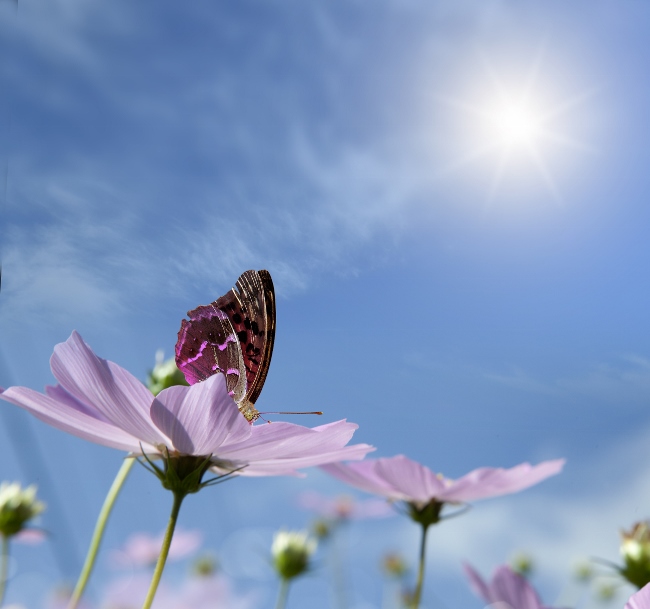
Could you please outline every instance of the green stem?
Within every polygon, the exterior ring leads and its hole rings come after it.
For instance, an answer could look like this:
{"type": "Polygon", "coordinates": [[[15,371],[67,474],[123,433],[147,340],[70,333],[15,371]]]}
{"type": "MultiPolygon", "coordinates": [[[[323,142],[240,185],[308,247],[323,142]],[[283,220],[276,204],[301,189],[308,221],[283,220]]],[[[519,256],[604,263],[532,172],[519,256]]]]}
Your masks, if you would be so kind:
{"type": "Polygon", "coordinates": [[[117,475],[110,488],[100,512],[82,570],[72,595],[67,609],[76,609],[80,601],[91,575],[108,520],[118,495],[136,459],[127,457],[124,461],[117,475]]]}
{"type": "Polygon", "coordinates": [[[412,601],[412,609],[418,609],[420,604],[424,579],[425,567],[426,537],[428,529],[428,525],[422,524],[422,533],[417,582],[412,601]]]}
{"type": "Polygon", "coordinates": [[[0,560],[1,561],[0,568],[0,606],[2,606],[4,598],[6,587],[8,573],[9,551],[9,538],[5,535],[0,535],[2,539],[1,546],[2,546],[0,560]]]}
{"type": "Polygon", "coordinates": [[[330,548],[330,555],[334,593],[337,603],[338,609],[347,609],[346,581],[342,558],[341,539],[342,526],[337,526],[332,533],[330,548]]]}
{"type": "Polygon", "coordinates": [[[147,596],[141,609],[150,609],[154,599],[164,568],[171,544],[181,505],[185,495],[177,492],[173,492],[174,500],[173,505],[163,543],[150,586],[147,596]]]}
{"type": "Polygon", "coordinates": [[[290,579],[285,578],[281,578],[279,592],[276,604],[276,609],[285,609],[289,591],[290,579]]]}

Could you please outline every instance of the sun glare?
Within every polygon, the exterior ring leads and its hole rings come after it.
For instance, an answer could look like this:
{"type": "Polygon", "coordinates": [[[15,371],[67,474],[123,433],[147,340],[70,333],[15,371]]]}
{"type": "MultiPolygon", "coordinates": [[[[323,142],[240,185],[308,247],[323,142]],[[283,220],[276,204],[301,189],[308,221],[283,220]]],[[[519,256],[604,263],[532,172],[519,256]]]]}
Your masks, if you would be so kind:
{"type": "Polygon", "coordinates": [[[519,102],[506,102],[497,106],[490,112],[492,125],[495,137],[500,139],[507,145],[513,146],[520,145],[532,145],[541,131],[541,120],[538,112],[529,105],[519,102]]]}
{"type": "Polygon", "coordinates": [[[493,167],[493,175],[487,196],[489,202],[493,200],[506,180],[536,174],[538,178],[537,187],[541,185],[557,201],[561,200],[552,169],[553,165],[557,166],[558,155],[565,149],[594,151],[564,132],[559,118],[570,110],[583,103],[592,92],[584,92],[573,97],[553,99],[551,83],[545,82],[540,71],[541,55],[531,66],[528,74],[520,74],[520,78],[502,78],[492,65],[485,63],[485,78],[475,78],[470,92],[464,98],[451,98],[435,95],[438,101],[459,111],[459,134],[465,135],[457,139],[463,149],[461,157],[442,169],[442,173],[448,173],[482,160],[493,167]]]}

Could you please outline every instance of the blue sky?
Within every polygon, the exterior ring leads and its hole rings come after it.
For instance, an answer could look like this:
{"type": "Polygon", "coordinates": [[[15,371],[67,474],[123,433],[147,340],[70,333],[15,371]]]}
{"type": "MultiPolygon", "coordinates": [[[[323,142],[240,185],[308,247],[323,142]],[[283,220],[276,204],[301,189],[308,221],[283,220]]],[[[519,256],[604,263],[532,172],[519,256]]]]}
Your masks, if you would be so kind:
{"type": "MultiPolygon", "coordinates": [[[[482,465],[504,466],[567,456],[566,473],[520,496],[487,502],[432,535],[428,606],[480,607],[463,582],[459,564],[466,557],[487,572],[521,548],[539,557],[538,582],[549,604],[562,592],[575,558],[595,555],[616,559],[618,529],[649,515],[650,370],[647,206],[650,81],[647,36],[650,8],[641,2],[396,2],[211,2],[135,4],[119,0],[0,0],[0,160],[3,172],[0,384],[41,388],[51,381],[48,362],[53,346],[77,329],[96,352],[144,378],[159,347],[171,355],[184,312],[221,296],[247,268],[269,268],[278,294],[278,331],[270,373],[258,405],[262,409],[321,409],[327,421],[345,417],[359,424],[356,440],[375,444],[379,457],[403,453],[453,477],[482,465]],[[499,90],[513,95],[526,90],[542,120],[538,136],[507,150],[484,121],[499,90]]],[[[1,478],[37,482],[51,507],[42,524],[54,532],[49,549],[18,548],[12,598],[37,607],[44,592],[65,577],[72,579],[101,502],[122,456],[51,430],[7,404],[3,409],[1,478]],[[56,535],[67,523],[76,525],[70,542],[56,535]]],[[[342,493],[345,489],[315,470],[304,480],[235,481],[191,499],[183,514],[185,526],[209,528],[207,544],[228,559],[253,523],[264,540],[281,525],[301,526],[309,520],[290,499],[308,489],[342,493]]],[[[384,547],[415,554],[416,540],[409,522],[396,520],[359,525],[350,538],[356,607],[379,607],[379,577],[370,576],[384,547]]],[[[166,521],[169,498],[145,472],[135,472],[111,525],[107,545],[117,546],[134,530],[160,531],[166,521]]],[[[258,574],[248,579],[231,565],[238,586],[258,586],[272,606],[273,583],[258,574]]],[[[296,589],[295,606],[326,585],[315,578],[296,589]]]]}

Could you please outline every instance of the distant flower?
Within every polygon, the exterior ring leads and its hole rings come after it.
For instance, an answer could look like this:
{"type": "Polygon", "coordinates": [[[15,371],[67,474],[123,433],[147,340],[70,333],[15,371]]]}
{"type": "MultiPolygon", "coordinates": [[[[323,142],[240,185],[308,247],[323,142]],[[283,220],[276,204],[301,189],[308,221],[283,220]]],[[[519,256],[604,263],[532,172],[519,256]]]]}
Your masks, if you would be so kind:
{"type": "Polygon", "coordinates": [[[316,540],[310,537],[306,531],[286,531],[282,530],[275,534],[271,549],[274,567],[281,578],[287,580],[293,579],[307,571],[309,567],[309,561],[317,546],[316,540]]]}
{"type": "Polygon", "coordinates": [[[235,594],[229,580],[221,573],[204,576],[187,578],[176,595],[176,602],[172,609],[252,609],[259,606],[259,600],[254,592],[249,592],[245,594],[235,594]]]}
{"type": "Polygon", "coordinates": [[[2,482],[0,485],[0,535],[7,537],[12,537],[24,531],[28,522],[44,511],[45,507],[44,503],[36,499],[36,486],[33,485],[23,489],[19,483],[15,482],[14,483],[2,482]]]}
{"type": "Polygon", "coordinates": [[[395,511],[385,501],[371,498],[366,500],[343,495],[333,498],[324,496],[314,491],[309,491],[301,494],[299,498],[299,505],[304,508],[315,512],[321,516],[335,520],[356,520],[376,518],[382,518],[394,515],[395,511]]]}
{"type": "Polygon", "coordinates": [[[623,577],[638,588],[641,588],[650,582],[650,523],[646,521],[638,522],[628,531],[622,531],[621,534],[622,539],[620,549],[625,565],[618,570],[623,577]]]}
{"type": "Polygon", "coordinates": [[[524,463],[509,469],[493,468],[486,467],[477,469],[456,480],[449,479],[402,455],[390,458],[370,459],[357,463],[342,464],[338,463],[329,464],[322,467],[326,472],[359,489],[383,496],[390,500],[403,501],[412,506],[413,510],[419,511],[432,506],[440,508],[446,503],[457,504],[513,493],[524,489],[560,472],[564,464],[564,460],[547,461],[535,466],[524,463]]]}
{"type": "MultiPolygon", "coordinates": [[[[103,609],[140,609],[147,594],[150,577],[144,573],[137,574],[111,581],[105,588],[100,606],[103,609]]],[[[163,581],[159,585],[157,595],[153,603],[152,609],[176,609],[176,600],[173,588],[163,581]]]]}
{"type": "MultiPolygon", "coordinates": [[[[256,598],[254,594],[238,595],[234,593],[230,581],[222,574],[201,577],[186,577],[179,586],[172,586],[163,582],[160,586],[157,596],[153,604],[153,609],[252,609],[255,605],[256,598]]],[[[148,584],[148,578],[141,574],[126,578],[121,578],[110,583],[105,592],[100,606],[104,609],[140,609],[147,592],[148,584]]]]}
{"type": "Polygon", "coordinates": [[[574,565],[573,570],[573,574],[576,580],[583,582],[588,582],[593,578],[594,574],[594,568],[591,562],[587,560],[580,560],[574,565]]]}
{"type": "Polygon", "coordinates": [[[391,552],[383,555],[381,562],[381,567],[382,571],[386,576],[397,579],[402,579],[409,570],[406,560],[399,554],[395,552],[391,552]]]}
{"type": "Polygon", "coordinates": [[[401,455],[392,458],[370,459],[357,463],[335,463],[321,467],[328,473],[359,489],[380,495],[392,501],[401,501],[406,504],[410,518],[422,526],[420,557],[416,586],[404,599],[405,605],[412,609],[418,609],[421,602],[425,569],[426,539],[428,528],[441,520],[443,507],[447,504],[460,504],[480,499],[513,493],[533,485],[550,476],[558,473],[563,468],[564,460],[548,461],[535,466],[525,463],[510,469],[482,468],[475,470],[455,481],[436,474],[424,466],[401,455]]]}
{"type": "Polygon", "coordinates": [[[510,565],[514,571],[525,577],[529,577],[534,569],[534,561],[531,555],[521,552],[515,555],[510,561],[510,565]]]}
{"type": "Polygon", "coordinates": [[[471,586],[474,591],[483,601],[496,607],[500,607],[516,609],[552,609],[548,606],[542,604],[536,592],[526,579],[521,575],[512,570],[509,566],[501,566],[496,569],[489,583],[485,582],[473,568],[466,564],[463,566],[471,586]]]}
{"type": "Polygon", "coordinates": [[[27,545],[37,545],[43,542],[47,537],[46,532],[41,529],[33,528],[28,528],[21,531],[13,537],[13,541],[16,542],[27,545]]]}
{"type": "Polygon", "coordinates": [[[209,553],[205,553],[193,561],[191,568],[191,573],[198,578],[214,576],[218,573],[220,569],[219,562],[216,557],[209,553]]]}
{"type": "Polygon", "coordinates": [[[650,609],[650,584],[648,584],[639,591],[632,595],[625,606],[625,609],[650,609]]]}
{"type": "MultiPolygon", "coordinates": [[[[113,552],[113,561],[116,566],[129,567],[145,567],[154,566],[158,558],[163,542],[164,532],[155,537],[146,533],[137,533],[130,536],[127,540],[122,549],[113,552]]],[[[178,560],[186,557],[197,551],[203,540],[203,533],[198,530],[186,531],[177,527],[174,534],[168,556],[168,560],[178,560]]]]}
{"type": "Polygon", "coordinates": [[[175,386],[165,389],[156,397],[135,377],[115,363],[97,357],[75,331],[66,342],[57,345],[50,361],[53,374],[59,383],[42,394],[26,387],[9,387],[0,397],[27,410],[40,419],[55,427],[87,440],[137,455],[143,452],[150,457],[193,457],[207,459],[217,473],[226,474],[235,471],[237,475],[252,476],[287,475],[296,474],[297,469],[347,459],[361,459],[373,448],[367,444],[347,445],[357,426],[344,420],[312,428],[281,422],[251,426],[241,414],[226,387],[225,377],[220,373],[192,386],[175,386]]]}

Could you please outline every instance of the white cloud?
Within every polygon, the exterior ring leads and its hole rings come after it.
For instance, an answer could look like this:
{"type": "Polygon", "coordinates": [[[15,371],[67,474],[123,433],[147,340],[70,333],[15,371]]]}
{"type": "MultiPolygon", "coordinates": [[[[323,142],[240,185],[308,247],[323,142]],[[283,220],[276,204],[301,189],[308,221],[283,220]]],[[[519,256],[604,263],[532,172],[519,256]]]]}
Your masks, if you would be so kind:
{"type": "Polygon", "coordinates": [[[484,373],[484,379],[527,392],[554,395],[580,395],[617,404],[639,403],[646,404],[650,389],[650,360],[644,356],[632,354],[615,357],[613,362],[594,364],[581,374],[573,377],[561,377],[553,379],[540,379],[518,368],[509,373],[502,374],[492,373],[484,373]]]}

